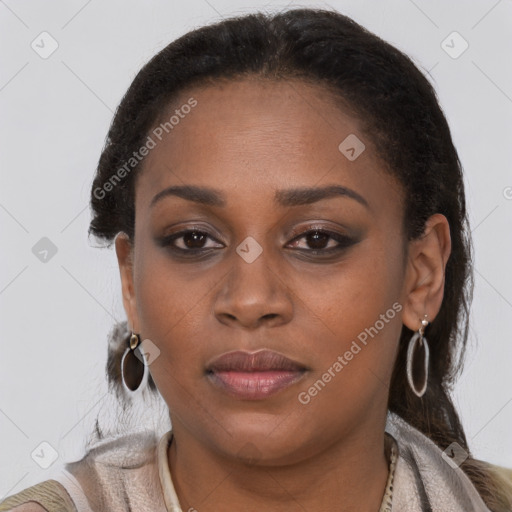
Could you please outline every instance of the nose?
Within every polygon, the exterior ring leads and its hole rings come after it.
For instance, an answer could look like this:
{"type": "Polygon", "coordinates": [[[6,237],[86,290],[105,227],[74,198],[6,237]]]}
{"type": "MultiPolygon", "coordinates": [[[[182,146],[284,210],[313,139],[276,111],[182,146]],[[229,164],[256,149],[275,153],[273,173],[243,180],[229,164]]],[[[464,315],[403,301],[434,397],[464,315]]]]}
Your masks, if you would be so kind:
{"type": "Polygon", "coordinates": [[[287,287],[284,273],[280,271],[275,262],[267,257],[264,250],[255,261],[248,263],[236,253],[233,254],[233,263],[230,270],[224,279],[214,299],[214,314],[218,321],[228,326],[237,326],[250,330],[256,329],[264,324],[269,327],[283,325],[291,320],[293,313],[292,291],[287,287]]]}

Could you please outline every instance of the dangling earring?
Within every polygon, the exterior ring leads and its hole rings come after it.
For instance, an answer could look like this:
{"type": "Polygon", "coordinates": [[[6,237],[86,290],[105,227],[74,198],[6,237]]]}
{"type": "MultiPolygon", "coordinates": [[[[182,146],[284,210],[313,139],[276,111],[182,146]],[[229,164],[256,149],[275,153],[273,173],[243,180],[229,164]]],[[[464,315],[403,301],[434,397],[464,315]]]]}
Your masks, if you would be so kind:
{"type": "Polygon", "coordinates": [[[123,385],[127,392],[133,394],[139,390],[142,390],[147,382],[148,374],[147,366],[144,362],[144,357],[140,349],[140,336],[132,332],[129,340],[129,344],[124,353],[121,360],[121,372],[123,385]],[[140,357],[136,354],[135,350],[139,351],[140,357]]]}
{"type": "Polygon", "coordinates": [[[417,332],[410,339],[407,352],[407,379],[412,390],[420,399],[426,391],[427,387],[429,363],[429,348],[427,340],[424,336],[424,332],[429,323],[426,319],[427,315],[425,315],[425,319],[421,321],[421,326],[417,332]],[[424,346],[424,381],[423,386],[419,389],[416,388],[413,377],[413,363],[416,346],[418,341],[420,346],[424,346]]]}

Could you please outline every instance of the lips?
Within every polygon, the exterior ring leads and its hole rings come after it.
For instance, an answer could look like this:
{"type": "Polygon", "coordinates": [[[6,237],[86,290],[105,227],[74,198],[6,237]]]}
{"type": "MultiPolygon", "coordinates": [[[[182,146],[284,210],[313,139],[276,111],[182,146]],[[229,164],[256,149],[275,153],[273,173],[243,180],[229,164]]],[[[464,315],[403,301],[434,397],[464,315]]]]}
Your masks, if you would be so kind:
{"type": "Polygon", "coordinates": [[[292,360],[277,352],[266,349],[251,353],[243,351],[235,351],[226,353],[216,358],[207,365],[206,372],[211,383],[217,388],[238,399],[259,400],[270,396],[290,386],[302,378],[307,369],[304,365],[292,360]]]}
{"type": "Polygon", "coordinates": [[[235,351],[226,353],[214,359],[207,367],[207,371],[237,371],[241,372],[264,371],[278,370],[289,371],[299,371],[305,369],[305,367],[277,352],[269,350],[259,350],[261,351],[251,353],[243,351],[235,351]]]}

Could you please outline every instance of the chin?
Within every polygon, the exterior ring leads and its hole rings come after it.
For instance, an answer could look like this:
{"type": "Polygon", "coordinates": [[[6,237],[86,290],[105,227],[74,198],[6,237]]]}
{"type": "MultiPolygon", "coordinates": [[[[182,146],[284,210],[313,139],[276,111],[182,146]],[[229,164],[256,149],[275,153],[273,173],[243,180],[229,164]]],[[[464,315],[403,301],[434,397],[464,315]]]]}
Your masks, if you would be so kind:
{"type": "Polygon", "coordinates": [[[279,429],[279,424],[286,422],[286,415],[263,418],[262,415],[253,415],[249,421],[238,421],[234,424],[229,424],[228,429],[231,435],[227,434],[220,439],[215,439],[216,450],[221,452],[226,456],[253,466],[277,466],[297,463],[305,456],[304,447],[309,444],[307,439],[302,439],[300,425],[286,425],[279,429]]]}

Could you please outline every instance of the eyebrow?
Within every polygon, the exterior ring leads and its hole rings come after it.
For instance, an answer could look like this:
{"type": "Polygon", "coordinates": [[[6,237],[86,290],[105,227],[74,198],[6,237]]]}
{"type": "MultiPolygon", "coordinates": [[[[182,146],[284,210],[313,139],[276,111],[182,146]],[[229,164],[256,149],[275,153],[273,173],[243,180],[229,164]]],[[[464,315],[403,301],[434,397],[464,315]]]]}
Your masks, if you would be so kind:
{"type": "MultiPolygon", "coordinates": [[[[274,199],[277,204],[286,207],[296,206],[314,203],[321,200],[339,196],[353,199],[369,209],[369,204],[362,196],[351,189],[340,185],[329,185],[324,187],[298,188],[276,191],[274,199]]],[[[150,204],[150,208],[165,197],[174,196],[209,206],[222,207],[226,206],[226,200],[224,194],[216,189],[191,185],[183,185],[179,186],[171,186],[161,191],[154,196],[150,204]]]]}

